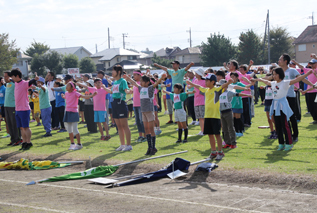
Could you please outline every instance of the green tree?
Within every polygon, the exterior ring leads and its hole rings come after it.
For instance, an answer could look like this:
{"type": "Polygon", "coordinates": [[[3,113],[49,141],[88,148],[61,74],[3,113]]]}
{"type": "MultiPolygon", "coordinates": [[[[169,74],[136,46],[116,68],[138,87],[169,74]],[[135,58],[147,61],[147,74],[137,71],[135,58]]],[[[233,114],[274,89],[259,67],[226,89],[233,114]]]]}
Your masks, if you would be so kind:
{"type": "Polygon", "coordinates": [[[96,66],[92,59],[89,57],[85,57],[81,59],[79,64],[80,72],[83,73],[91,73],[96,71],[96,66]]]}
{"type": "Polygon", "coordinates": [[[239,63],[243,63],[248,64],[251,59],[254,61],[254,64],[261,64],[262,62],[262,50],[261,39],[252,29],[245,32],[241,32],[240,36],[239,37],[238,51],[238,55],[237,60],[238,58],[239,63]]]}
{"type": "Polygon", "coordinates": [[[63,66],[65,69],[72,68],[78,68],[79,66],[79,61],[78,57],[74,54],[67,54],[69,55],[65,55],[63,58],[63,66]]]}
{"type": "MultiPolygon", "coordinates": [[[[280,27],[273,28],[270,31],[270,62],[277,62],[279,58],[283,53],[288,53],[292,58],[293,56],[293,52],[294,52],[292,44],[292,40],[289,33],[286,28],[280,27]]],[[[267,62],[268,56],[267,49],[266,49],[264,57],[265,57],[265,61],[267,62]]]]}
{"type": "Polygon", "coordinates": [[[203,66],[221,66],[224,62],[236,57],[237,49],[232,43],[230,39],[224,37],[226,36],[222,35],[214,33],[215,34],[211,34],[211,36],[207,38],[207,42],[206,43],[202,42],[202,51],[201,58],[203,66]]]}
{"type": "Polygon", "coordinates": [[[43,60],[43,56],[39,55],[40,54],[35,53],[33,56],[31,63],[31,68],[32,72],[37,72],[38,75],[44,75],[45,69],[44,61],[43,60]]]}
{"type": "Polygon", "coordinates": [[[57,52],[56,51],[52,51],[42,55],[43,63],[45,67],[56,74],[61,74],[63,69],[63,63],[62,65],[63,60],[63,56],[57,52]]]}
{"type": "Polygon", "coordinates": [[[41,55],[48,51],[50,48],[49,46],[43,43],[37,42],[34,39],[34,43],[33,41],[29,47],[28,47],[24,53],[25,54],[32,57],[36,54],[41,55]]]}
{"type": "Polygon", "coordinates": [[[167,67],[171,67],[171,62],[173,62],[173,60],[171,60],[159,57],[154,53],[152,60],[151,58],[152,62],[152,67],[154,63],[156,63],[163,66],[167,67]]]}
{"type": "Polygon", "coordinates": [[[9,39],[9,34],[3,33],[4,34],[0,34],[0,73],[2,73],[7,70],[11,70],[12,69],[12,65],[16,63],[17,61],[17,54],[19,50],[20,49],[16,47],[16,41],[14,40],[10,42],[9,39]]]}

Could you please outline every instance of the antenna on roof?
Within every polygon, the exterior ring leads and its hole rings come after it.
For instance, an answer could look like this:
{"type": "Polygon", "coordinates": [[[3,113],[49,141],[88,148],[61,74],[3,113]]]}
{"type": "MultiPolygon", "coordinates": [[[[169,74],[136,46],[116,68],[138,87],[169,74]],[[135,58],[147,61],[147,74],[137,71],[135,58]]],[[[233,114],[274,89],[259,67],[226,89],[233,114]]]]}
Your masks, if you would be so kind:
{"type": "Polygon", "coordinates": [[[192,47],[192,43],[191,34],[191,28],[188,29],[190,30],[185,32],[189,32],[189,39],[190,47],[192,47]]]}
{"type": "Polygon", "coordinates": [[[309,16],[309,19],[312,19],[312,25],[314,25],[314,12],[312,12],[312,16],[309,16]]]}

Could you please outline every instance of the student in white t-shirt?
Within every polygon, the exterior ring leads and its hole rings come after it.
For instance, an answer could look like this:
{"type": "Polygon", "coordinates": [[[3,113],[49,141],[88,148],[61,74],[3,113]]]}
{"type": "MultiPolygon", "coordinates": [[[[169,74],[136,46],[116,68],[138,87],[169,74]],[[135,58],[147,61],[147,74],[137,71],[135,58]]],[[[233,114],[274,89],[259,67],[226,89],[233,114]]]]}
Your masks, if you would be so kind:
{"type": "Polygon", "coordinates": [[[281,67],[273,68],[273,77],[274,81],[265,80],[261,78],[252,80],[257,80],[263,82],[267,85],[271,87],[273,95],[273,101],[270,110],[270,116],[274,115],[274,118],[276,126],[276,131],[278,136],[279,144],[278,150],[290,151],[293,147],[292,142],[293,144],[292,138],[291,131],[288,123],[289,119],[293,114],[293,112],[290,107],[286,98],[288,91],[289,87],[294,84],[302,80],[312,73],[311,69],[306,74],[296,78],[292,80],[284,80],[285,74],[281,67]],[[284,140],[284,135],[285,137],[285,143],[284,140]]]}

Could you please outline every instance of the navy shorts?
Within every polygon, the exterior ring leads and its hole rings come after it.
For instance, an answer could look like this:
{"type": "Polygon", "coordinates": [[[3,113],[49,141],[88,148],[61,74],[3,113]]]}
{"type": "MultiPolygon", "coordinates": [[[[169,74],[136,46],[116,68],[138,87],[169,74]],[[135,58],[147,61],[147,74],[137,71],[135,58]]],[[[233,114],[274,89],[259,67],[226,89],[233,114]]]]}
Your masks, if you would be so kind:
{"type": "Polygon", "coordinates": [[[267,106],[266,104],[264,110],[265,112],[269,112],[270,110],[271,105],[267,106]]]}
{"type": "Polygon", "coordinates": [[[1,114],[2,118],[5,118],[5,111],[4,106],[1,106],[1,114]]]}
{"type": "Polygon", "coordinates": [[[154,106],[154,111],[157,112],[158,112],[158,107],[156,106],[154,106]]]}
{"type": "Polygon", "coordinates": [[[114,119],[127,118],[128,118],[128,108],[126,102],[120,99],[114,99],[112,103],[112,115],[114,119]]]}
{"type": "Polygon", "coordinates": [[[27,128],[29,127],[30,115],[30,110],[26,110],[28,111],[17,111],[15,112],[15,116],[17,124],[18,129],[19,128],[21,127],[23,128],[27,128]]]}

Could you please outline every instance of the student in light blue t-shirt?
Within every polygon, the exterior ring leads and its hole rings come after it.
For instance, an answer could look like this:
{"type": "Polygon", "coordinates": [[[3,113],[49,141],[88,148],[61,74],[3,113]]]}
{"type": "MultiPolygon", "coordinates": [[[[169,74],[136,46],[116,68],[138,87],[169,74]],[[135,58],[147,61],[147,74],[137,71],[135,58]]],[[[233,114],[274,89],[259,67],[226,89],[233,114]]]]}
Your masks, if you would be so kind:
{"type": "Polygon", "coordinates": [[[46,137],[52,136],[51,131],[51,116],[52,108],[49,99],[48,89],[45,85],[45,79],[41,77],[37,80],[37,85],[38,87],[36,88],[39,92],[40,107],[42,120],[43,125],[46,132],[47,133],[43,136],[46,137]]]}

